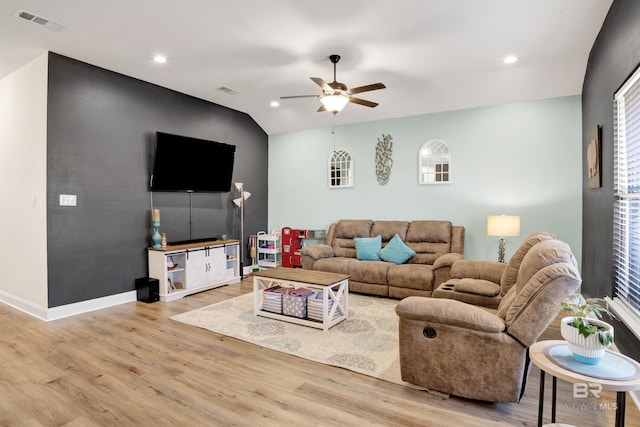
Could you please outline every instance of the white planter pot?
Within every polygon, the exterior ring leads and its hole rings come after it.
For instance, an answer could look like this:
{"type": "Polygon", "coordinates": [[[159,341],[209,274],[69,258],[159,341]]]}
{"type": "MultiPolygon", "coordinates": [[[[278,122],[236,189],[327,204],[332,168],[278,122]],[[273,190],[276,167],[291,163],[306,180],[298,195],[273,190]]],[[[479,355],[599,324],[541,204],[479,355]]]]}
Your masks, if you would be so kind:
{"type": "MultiPolygon", "coordinates": [[[[579,334],[578,329],[571,325],[575,317],[570,316],[561,319],[561,335],[568,343],[568,347],[573,353],[574,358],[581,363],[592,364],[597,364],[600,359],[604,356],[605,351],[610,345],[604,346],[600,344],[599,339],[597,335],[591,335],[586,338],[579,334]]],[[[588,319],[589,323],[601,327],[609,329],[613,337],[613,327],[604,321],[596,319],[588,319]]]]}

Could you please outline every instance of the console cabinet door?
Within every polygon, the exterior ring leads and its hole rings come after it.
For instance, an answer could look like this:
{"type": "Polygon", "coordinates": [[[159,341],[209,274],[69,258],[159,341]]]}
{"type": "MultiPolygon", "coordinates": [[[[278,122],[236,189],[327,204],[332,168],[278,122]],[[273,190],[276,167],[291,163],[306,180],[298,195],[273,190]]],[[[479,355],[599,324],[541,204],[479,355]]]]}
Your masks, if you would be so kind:
{"type": "Polygon", "coordinates": [[[188,251],[186,264],[187,266],[186,288],[191,289],[204,286],[208,283],[208,268],[206,255],[207,249],[202,250],[188,251]]]}
{"type": "Polygon", "coordinates": [[[218,282],[226,278],[226,255],[224,247],[217,247],[215,248],[210,248],[208,255],[208,261],[207,261],[209,265],[208,276],[209,283],[218,282]]]}
{"type": "Polygon", "coordinates": [[[189,251],[187,259],[187,289],[191,289],[222,281],[226,276],[226,256],[224,247],[208,247],[201,250],[189,251]]]}

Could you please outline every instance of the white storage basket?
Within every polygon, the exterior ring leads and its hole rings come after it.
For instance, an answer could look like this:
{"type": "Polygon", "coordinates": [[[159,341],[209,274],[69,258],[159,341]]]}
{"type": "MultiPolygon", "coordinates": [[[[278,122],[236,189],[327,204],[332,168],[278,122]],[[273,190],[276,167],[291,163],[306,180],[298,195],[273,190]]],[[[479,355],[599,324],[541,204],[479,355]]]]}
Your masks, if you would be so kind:
{"type": "Polygon", "coordinates": [[[313,291],[303,288],[299,288],[292,290],[288,290],[284,293],[283,300],[283,314],[299,318],[307,318],[307,300],[315,295],[313,291]]]}
{"type": "MultiPolygon", "coordinates": [[[[320,321],[323,321],[323,294],[321,290],[314,298],[309,298],[307,301],[307,315],[309,319],[320,321]]],[[[331,320],[334,320],[342,314],[339,308],[337,308],[331,320]]],[[[330,299],[327,303],[328,307],[328,311],[330,312],[334,301],[330,299]]]]}
{"type": "Polygon", "coordinates": [[[285,289],[279,286],[274,286],[263,290],[263,302],[262,309],[265,311],[281,314],[283,313],[283,294],[285,289]]]}

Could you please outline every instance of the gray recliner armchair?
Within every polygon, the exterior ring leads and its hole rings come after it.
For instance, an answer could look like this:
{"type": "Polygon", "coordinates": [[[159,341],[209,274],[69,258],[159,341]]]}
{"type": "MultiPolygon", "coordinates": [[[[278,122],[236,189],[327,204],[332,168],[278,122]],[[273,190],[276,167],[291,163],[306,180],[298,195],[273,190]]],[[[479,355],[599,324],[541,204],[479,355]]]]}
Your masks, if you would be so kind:
{"type": "Polygon", "coordinates": [[[403,299],[395,308],[399,318],[399,345],[401,372],[403,380],[432,390],[473,399],[494,402],[518,402],[523,392],[529,366],[528,348],[534,343],[558,314],[560,302],[578,289],[581,279],[575,258],[567,244],[558,240],[552,239],[539,242],[529,249],[518,268],[516,283],[501,300],[496,315],[491,310],[452,299],[427,298],[414,296],[403,299]]]}

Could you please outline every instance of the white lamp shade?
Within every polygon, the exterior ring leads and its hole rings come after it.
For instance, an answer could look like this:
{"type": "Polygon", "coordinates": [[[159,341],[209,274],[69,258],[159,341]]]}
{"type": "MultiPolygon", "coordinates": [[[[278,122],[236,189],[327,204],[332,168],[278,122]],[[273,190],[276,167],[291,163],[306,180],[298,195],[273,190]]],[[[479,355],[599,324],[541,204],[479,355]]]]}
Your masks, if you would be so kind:
{"type": "Polygon", "coordinates": [[[520,216],[494,215],[487,217],[487,235],[490,236],[507,237],[520,235],[520,216]]]}
{"type": "Polygon", "coordinates": [[[339,95],[329,95],[321,97],[321,102],[329,112],[336,113],[342,110],[347,103],[349,102],[349,98],[347,96],[339,95]]]}
{"type": "Polygon", "coordinates": [[[241,207],[243,203],[243,200],[247,200],[251,195],[251,193],[246,191],[242,191],[241,196],[241,197],[234,199],[233,198],[233,202],[236,206],[241,207]]]}

